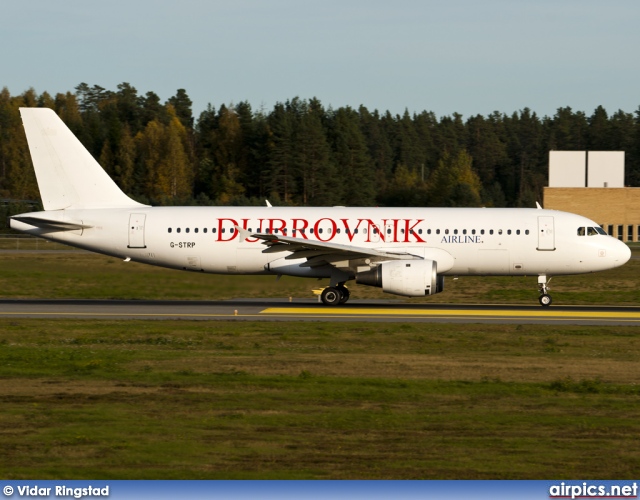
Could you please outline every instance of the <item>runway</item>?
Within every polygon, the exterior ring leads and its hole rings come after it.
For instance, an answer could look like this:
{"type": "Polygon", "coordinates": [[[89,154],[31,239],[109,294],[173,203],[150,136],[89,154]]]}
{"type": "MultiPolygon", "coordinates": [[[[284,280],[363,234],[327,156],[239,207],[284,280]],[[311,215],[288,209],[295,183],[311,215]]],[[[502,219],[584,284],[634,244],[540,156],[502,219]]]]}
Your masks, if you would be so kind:
{"type": "Polygon", "coordinates": [[[309,299],[300,299],[290,302],[286,299],[239,299],[219,301],[75,300],[38,300],[0,300],[0,318],[73,318],[154,320],[169,319],[208,320],[295,321],[350,321],[407,322],[490,323],[536,324],[627,325],[640,325],[640,307],[600,306],[553,306],[546,308],[540,306],[427,304],[405,303],[398,301],[380,301],[354,300],[341,307],[328,307],[309,299]]]}

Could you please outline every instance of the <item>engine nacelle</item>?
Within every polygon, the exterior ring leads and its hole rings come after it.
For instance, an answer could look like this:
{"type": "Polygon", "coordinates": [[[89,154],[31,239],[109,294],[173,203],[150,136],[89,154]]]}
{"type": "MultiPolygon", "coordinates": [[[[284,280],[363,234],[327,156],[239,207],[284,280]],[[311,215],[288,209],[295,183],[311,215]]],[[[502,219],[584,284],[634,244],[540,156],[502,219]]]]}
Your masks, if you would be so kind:
{"type": "Polygon", "coordinates": [[[394,260],[382,263],[369,271],[361,272],[356,275],[356,283],[383,288],[383,292],[404,296],[415,297],[435,294],[444,290],[444,277],[437,274],[437,262],[430,260],[394,260]]]}

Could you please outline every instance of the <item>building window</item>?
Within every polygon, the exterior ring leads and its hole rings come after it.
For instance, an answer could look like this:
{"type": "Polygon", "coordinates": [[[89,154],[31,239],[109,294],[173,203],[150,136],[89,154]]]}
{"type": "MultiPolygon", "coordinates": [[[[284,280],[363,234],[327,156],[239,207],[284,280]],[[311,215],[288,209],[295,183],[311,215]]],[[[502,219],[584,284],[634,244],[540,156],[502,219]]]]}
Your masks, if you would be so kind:
{"type": "Polygon", "coordinates": [[[628,225],[627,240],[627,241],[632,242],[633,240],[633,225],[628,225]]]}
{"type": "Polygon", "coordinates": [[[610,236],[614,236],[614,226],[610,224],[609,226],[608,224],[607,234],[610,236]]]}
{"type": "Polygon", "coordinates": [[[622,241],[623,239],[624,232],[624,228],[623,225],[618,225],[617,228],[617,238],[622,241]]]}

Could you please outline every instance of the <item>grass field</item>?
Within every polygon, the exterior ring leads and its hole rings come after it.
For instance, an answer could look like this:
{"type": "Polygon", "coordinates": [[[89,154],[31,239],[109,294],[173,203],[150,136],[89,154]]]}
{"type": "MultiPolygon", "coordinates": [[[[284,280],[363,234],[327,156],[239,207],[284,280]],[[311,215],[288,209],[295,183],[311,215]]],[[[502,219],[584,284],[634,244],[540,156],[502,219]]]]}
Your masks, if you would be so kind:
{"type": "MultiPolygon", "coordinates": [[[[239,276],[215,275],[164,269],[84,252],[59,253],[55,252],[25,253],[0,251],[0,298],[57,298],[213,300],[243,297],[247,298],[276,297],[313,298],[312,289],[327,285],[329,281],[284,277],[277,282],[275,276],[239,276]]],[[[607,304],[634,305],[640,303],[640,259],[633,259],[623,267],[605,272],[586,275],[554,277],[549,284],[555,304],[607,304]]],[[[525,277],[475,277],[445,278],[445,292],[427,298],[409,299],[408,302],[435,303],[502,303],[538,305],[537,276],[525,277]]],[[[349,282],[352,298],[375,298],[407,301],[407,299],[383,293],[378,289],[349,282]]],[[[634,255],[638,255],[639,249],[634,249],[634,255]]]]}
{"type": "MultiPolygon", "coordinates": [[[[568,326],[249,322],[64,320],[0,319],[0,476],[5,479],[34,478],[168,479],[299,478],[547,478],[633,479],[640,465],[640,329],[568,326]]],[[[151,268],[84,253],[52,254],[2,253],[0,279],[4,297],[27,297],[219,299],[227,297],[308,296],[316,281],[200,275],[151,268]]],[[[637,264],[634,259],[622,269],[590,276],[559,278],[553,290],[555,303],[634,303],[638,289],[637,264]]],[[[460,279],[435,299],[451,302],[535,302],[535,278],[460,279]]],[[[358,296],[377,292],[357,286],[358,296]]]]}

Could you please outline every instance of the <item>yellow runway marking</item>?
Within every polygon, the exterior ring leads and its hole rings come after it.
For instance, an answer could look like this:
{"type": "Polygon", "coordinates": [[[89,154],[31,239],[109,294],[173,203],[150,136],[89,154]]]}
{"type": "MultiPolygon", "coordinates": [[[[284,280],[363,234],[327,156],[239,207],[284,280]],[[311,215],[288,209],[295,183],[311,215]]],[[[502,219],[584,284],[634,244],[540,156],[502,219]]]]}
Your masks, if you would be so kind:
{"type": "Polygon", "coordinates": [[[538,311],[520,310],[458,310],[436,309],[404,309],[400,308],[378,309],[354,308],[267,308],[261,312],[267,314],[294,315],[320,315],[353,316],[365,315],[372,316],[399,316],[470,317],[520,317],[543,318],[554,318],[629,319],[640,320],[640,312],[575,311],[556,311],[548,309],[542,309],[538,311]]]}

